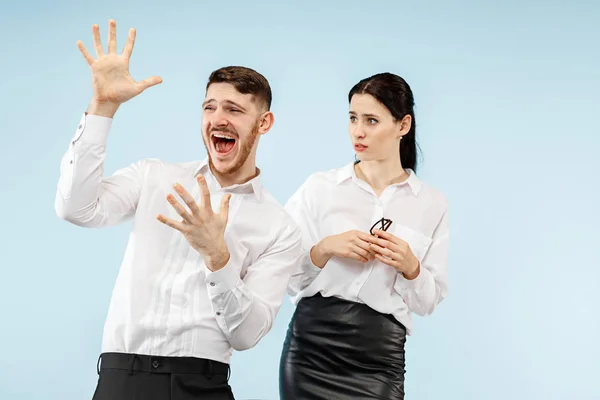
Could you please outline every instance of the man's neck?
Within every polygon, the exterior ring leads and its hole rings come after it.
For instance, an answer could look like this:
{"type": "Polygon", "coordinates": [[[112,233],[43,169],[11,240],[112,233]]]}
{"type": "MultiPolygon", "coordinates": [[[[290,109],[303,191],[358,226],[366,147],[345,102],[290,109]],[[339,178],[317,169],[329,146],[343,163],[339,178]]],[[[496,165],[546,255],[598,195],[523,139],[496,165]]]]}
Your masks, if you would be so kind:
{"type": "Polygon", "coordinates": [[[209,165],[212,173],[219,184],[223,188],[235,185],[243,184],[251,180],[260,174],[260,169],[256,167],[255,163],[248,163],[241,168],[233,173],[225,174],[220,173],[214,169],[212,165],[209,165]]]}

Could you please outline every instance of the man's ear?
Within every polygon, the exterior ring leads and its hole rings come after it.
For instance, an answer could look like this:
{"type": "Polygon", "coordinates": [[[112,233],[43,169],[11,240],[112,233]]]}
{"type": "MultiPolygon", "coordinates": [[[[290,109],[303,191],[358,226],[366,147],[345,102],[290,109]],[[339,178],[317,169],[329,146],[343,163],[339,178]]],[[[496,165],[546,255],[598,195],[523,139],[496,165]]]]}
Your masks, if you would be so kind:
{"type": "Polygon", "coordinates": [[[262,135],[263,134],[267,133],[272,127],[274,123],[274,114],[270,111],[266,111],[260,118],[259,126],[258,129],[258,133],[262,135]]]}

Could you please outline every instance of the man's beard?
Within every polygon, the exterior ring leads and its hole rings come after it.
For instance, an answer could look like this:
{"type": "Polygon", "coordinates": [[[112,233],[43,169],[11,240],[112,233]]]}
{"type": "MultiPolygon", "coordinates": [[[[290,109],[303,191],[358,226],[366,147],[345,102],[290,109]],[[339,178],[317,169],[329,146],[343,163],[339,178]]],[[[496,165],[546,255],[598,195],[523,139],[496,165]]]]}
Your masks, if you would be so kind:
{"type": "MultiPolygon", "coordinates": [[[[243,143],[238,134],[238,153],[234,161],[234,165],[224,170],[217,170],[213,162],[206,139],[203,140],[208,156],[211,170],[215,171],[222,175],[229,175],[234,174],[240,170],[246,162],[258,137],[259,122],[258,120],[252,128],[250,133],[244,141],[243,143]]],[[[211,129],[208,133],[208,140],[211,140],[210,136],[213,132],[234,133],[227,129],[211,129]]]]}

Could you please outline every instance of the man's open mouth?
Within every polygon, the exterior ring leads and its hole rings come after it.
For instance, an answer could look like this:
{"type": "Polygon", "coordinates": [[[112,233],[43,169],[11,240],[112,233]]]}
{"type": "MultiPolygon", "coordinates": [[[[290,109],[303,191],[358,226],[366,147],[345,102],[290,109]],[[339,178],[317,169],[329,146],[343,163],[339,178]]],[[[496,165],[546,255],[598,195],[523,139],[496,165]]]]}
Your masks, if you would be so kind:
{"type": "Polygon", "coordinates": [[[227,133],[219,132],[215,132],[211,134],[211,140],[214,148],[218,154],[223,155],[227,154],[233,150],[237,141],[235,137],[227,133]]]}

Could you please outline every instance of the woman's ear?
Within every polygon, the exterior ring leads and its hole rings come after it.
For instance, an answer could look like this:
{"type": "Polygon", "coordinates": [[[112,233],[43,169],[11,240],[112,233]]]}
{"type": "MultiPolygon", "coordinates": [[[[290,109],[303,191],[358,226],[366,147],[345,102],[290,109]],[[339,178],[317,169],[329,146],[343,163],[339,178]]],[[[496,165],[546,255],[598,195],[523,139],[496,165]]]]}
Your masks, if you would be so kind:
{"type": "Polygon", "coordinates": [[[411,115],[406,114],[399,123],[399,128],[398,132],[399,136],[400,137],[405,135],[410,131],[412,123],[412,119],[411,115]]]}

